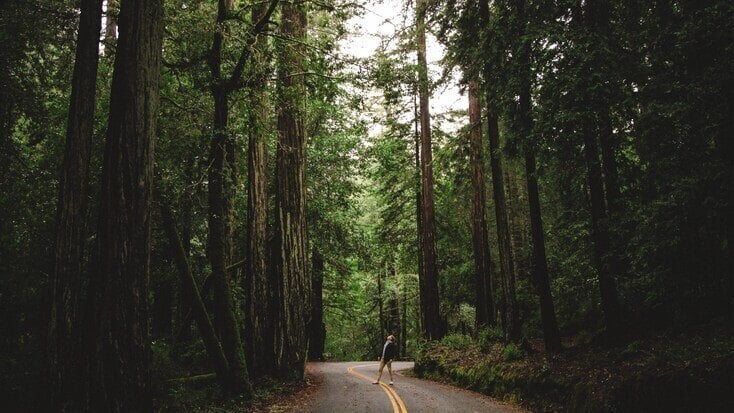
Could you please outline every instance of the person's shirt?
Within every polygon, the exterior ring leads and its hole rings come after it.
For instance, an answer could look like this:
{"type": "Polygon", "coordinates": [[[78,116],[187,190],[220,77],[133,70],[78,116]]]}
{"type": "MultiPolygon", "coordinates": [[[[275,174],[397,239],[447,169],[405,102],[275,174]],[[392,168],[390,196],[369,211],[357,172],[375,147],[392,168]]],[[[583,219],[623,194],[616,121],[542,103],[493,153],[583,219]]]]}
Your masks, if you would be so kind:
{"type": "Polygon", "coordinates": [[[384,360],[392,360],[394,357],[394,353],[393,349],[395,345],[394,343],[388,340],[387,340],[383,347],[382,355],[381,359],[384,360]]]}

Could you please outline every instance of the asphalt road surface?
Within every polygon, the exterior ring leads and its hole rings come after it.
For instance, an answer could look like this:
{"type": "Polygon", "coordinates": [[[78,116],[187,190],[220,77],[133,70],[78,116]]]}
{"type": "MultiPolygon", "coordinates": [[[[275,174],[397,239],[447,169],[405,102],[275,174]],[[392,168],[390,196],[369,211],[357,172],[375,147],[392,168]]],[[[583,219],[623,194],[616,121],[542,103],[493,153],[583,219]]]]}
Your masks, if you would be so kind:
{"type": "MultiPolygon", "coordinates": [[[[380,385],[371,384],[376,378],[379,362],[341,362],[309,363],[308,369],[310,373],[318,377],[322,383],[320,389],[302,406],[297,407],[295,411],[306,412],[337,413],[341,412],[358,413],[398,413],[439,412],[443,413],[456,412],[522,412],[522,410],[497,401],[477,393],[430,381],[395,374],[393,387],[389,385],[389,375],[386,367],[380,385]]],[[[394,372],[412,368],[413,362],[393,362],[394,372]]]]}

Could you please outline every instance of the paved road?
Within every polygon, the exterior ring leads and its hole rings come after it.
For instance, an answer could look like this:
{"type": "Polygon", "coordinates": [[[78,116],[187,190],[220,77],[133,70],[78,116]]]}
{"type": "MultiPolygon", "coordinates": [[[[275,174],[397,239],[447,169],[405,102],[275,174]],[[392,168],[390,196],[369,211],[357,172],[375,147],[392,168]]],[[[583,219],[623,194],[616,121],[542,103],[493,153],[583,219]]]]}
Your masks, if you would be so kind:
{"type": "MultiPolygon", "coordinates": [[[[389,376],[386,368],[383,374],[381,385],[371,384],[377,375],[378,362],[329,362],[325,363],[309,363],[308,369],[310,373],[319,377],[322,382],[320,390],[301,406],[294,411],[303,412],[336,413],[340,412],[367,413],[468,412],[523,412],[518,409],[473,392],[442,384],[395,374],[395,386],[388,386],[389,376]]],[[[413,367],[413,362],[393,362],[393,370],[405,370],[413,367]]]]}

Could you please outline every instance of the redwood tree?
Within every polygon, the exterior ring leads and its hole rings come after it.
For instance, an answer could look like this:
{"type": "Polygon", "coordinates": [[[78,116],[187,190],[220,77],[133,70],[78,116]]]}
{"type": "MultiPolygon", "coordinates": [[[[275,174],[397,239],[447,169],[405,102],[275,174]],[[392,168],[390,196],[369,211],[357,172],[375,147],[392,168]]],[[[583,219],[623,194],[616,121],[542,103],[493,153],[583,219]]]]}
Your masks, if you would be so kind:
{"type": "Polygon", "coordinates": [[[476,81],[470,81],[468,89],[470,130],[469,129],[469,138],[471,153],[472,211],[472,241],[474,261],[476,297],[476,325],[478,329],[494,324],[494,309],[491,285],[491,263],[489,239],[487,228],[486,211],[485,181],[482,136],[481,109],[478,94],[478,85],[476,81]]]}
{"type": "Polygon", "coordinates": [[[60,173],[56,225],[56,241],[54,259],[53,298],[51,328],[53,344],[54,390],[55,408],[61,411],[66,410],[79,386],[77,381],[79,365],[77,333],[83,269],[84,265],[84,240],[87,227],[87,207],[89,163],[93,140],[96,84],[99,55],[99,33],[101,28],[102,0],[85,0],[80,3],[80,18],[67,127],[64,159],[60,173]]]}
{"type": "Polygon", "coordinates": [[[431,340],[440,339],[444,333],[439,311],[438,272],[436,261],[436,242],[435,211],[430,118],[429,107],[429,90],[426,54],[426,5],[425,0],[419,0],[416,4],[416,42],[419,96],[420,130],[421,195],[420,248],[420,253],[422,272],[420,279],[420,296],[421,318],[424,338],[431,340]]]}
{"type": "Polygon", "coordinates": [[[278,135],[278,147],[276,157],[276,232],[274,254],[275,276],[278,282],[277,293],[279,304],[276,341],[276,372],[278,376],[300,379],[304,377],[308,343],[306,328],[310,312],[310,284],[307,272],[307,259],[305,205],[306,132],[305,128],[304,43],[306,36],[307,15],[302,3],[282,3],[280,33],[284,41],[277,47],[278,57],[277,87],[279,96],[277,121],[278,135]]]}
{"type": "Polygon", "coordinates": [[[98,246],[90,288],[91,296],[89,314],[93,322],[87,332],[91,349],[87,353],[89,364],[89,411],[150,411],[152,407],[149,365],[150,353],[148,297],[149,291],[150,223],[154,143],[159,94],[163,24],[163,0],[123,0],[120,7],[119,30],[110,101],[110,108],[102,173],[99,209],[98,246]]]}
{"type": "Polygon", "coordinates": [[[545,247],[545,242],[539,194],[535,153],[535,146],[531,139],[533,124],[531,95],[532,75],[530,63],[530,53],[531,43],[527,36],[527,13],[525,0],[515,0],[515,12],[517,17],[516,42],[517,68],[519,76],[519,83],[518,131],[524,142],[525,171],[529,204],[530,223],[533,246],[533,279],[536,291],[539,297],[542,324],[546,349],[550,351],[556,351],[560,349],[560,339],[550,287],[545,247]]]}
{"type": "MultiPolygon", "coordinates": [[[[268,276],[267,249],[268,219],[267,147],[269,134],[270,110],[267,93],[270,64],[268,37],[263,33],[257,34],[253,49],[253,73],[248,91],[250,104],[249,113],[248,173],[246,254],[245,285],[245,340],[248,353],[248,364],[255,376],[271,373],[274,366],[273,351],[274,345],[273,314],[268,314],[272,287],[268,276]]],[[[267,11],[266,5],[253,5],[252,20],[259,21],[267,11]]]]}

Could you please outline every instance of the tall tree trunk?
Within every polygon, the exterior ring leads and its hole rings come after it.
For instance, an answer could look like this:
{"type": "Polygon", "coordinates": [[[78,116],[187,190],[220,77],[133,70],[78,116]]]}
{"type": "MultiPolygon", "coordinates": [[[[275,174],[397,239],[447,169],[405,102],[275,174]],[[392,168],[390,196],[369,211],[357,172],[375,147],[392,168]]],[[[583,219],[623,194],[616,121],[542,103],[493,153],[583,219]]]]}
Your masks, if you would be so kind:
{"type": "MultiPolygon", "coordinates": [[[[275,287],[269,284],[267,259],[268,209],[267,152],[270,118],[270,110],[267,95],[269,68],[269,55],[268,39],[265,34],[258,34],[253,49],[254,72],[249,90],[250,109],[249,114],[248,195],[247,207],[248,233],[246,240],[245,303],[246,313],[245,318],[246,344],[250,365],[255,377],[271,374],[275,361],[273,357],[274,339],[272,320],[273,314],[268,314],[269,292],[275,287]]],[[[260,20],[266,11],[266,4],[253,6],[252,17],[253,22],[260,20]]]]}
{"type": "MultiPolygon", "coordinates": [[[[419,127],[420,120],[417,99],[417,94],[414,93],[413,99],[414,113],[414,157],[415,165],[416,217],[417,239],[417,266],[419,283],[424,277],[424,263],[422,244],[423,246],[422,211],[421,168],[420,152],[421,142],[419,127]]],[[[419,330],[422,331],[421,322],[421,317],[418,317],[419,330]]],[[[419,315],[422,310],[419,305],[419,315]]]]}
{"type": "Polygon", "coordinates": [[[538,186],[536,161],[534,151],[536,146],[529,140],[533,127],[531,93],[530,40],[526,38],[527,17],[525,7],[525,0],[517,0],[518,34],[519,49],[518,54],[520,73],[519,110],[521,135],[525,141],[525,170],[529,203],[530,221],[533,245],[533,278],[536,291],[539,297],[541,317],[546,350],[550,352],[558,351],[561,347],[554,307],[550,289],[541,210],[538,186]]]}
{"type": "Polygon", "coordinates": [[[309,339],[309,360],[323,360],[323,356],[325,341],[325,325],[323,321],[323,291],[324,259],[317,247],[313,247],[311,259],[312,272],[311,277],[312,278],[311,319],[309,329],[310,338],[309,339]]]}
{"type": "Polygon", "coordinates": [[[225,187],[225,157],[227,114],[227,96],[222,93],[215,93],[215,132],[211,146],[209,176],[209,225],[208,254],[212,269],[211,279],[214,298],[213,309],[215,326],[221,338],[223,348],[230,368],[228,392],[235,394],[243,394],[249,397],[251,391],[248,379],[244,354],[226,267],[228,258],[227,225],[229,209],[225,187]]]}
{"type": "Polygon", "coordinates": [[[158,103],[163,24],[163,5],[161,0],[122,0],[118,25],[120,32],[113,74],[107,135],[102,173],[99,209],[98,248],[95,260],[94,279],[90,286],[92,327],[89,332],[94,349],[89,352],[89,411],[151,411],[152,405],[149,368],[150,354],[148,294],[149,290],[150,206],[152,189],[154,144],[158,103]]]}
{"type": "MultiPolygon", "coordinates": [[[[394,335],[400,344],[402,336],[401,333],[401,325],[399,295],[397,289],[391,290],[390,297],[388,301],[388,316],[387,331],[389,335],[394,335]]],[[[391,263],[389,271],[389,277],[392,281],[392,285],[397,286],[397,275],[394,263],[391,263]]]]}
{"type": "Polygon", "coordinates": [[[382,271],[377,271],[377,295],[378,317],[380,329],[380,340],[384,339],[386,326],[384,310],[383,302],[382,295],[383,297],[382,278],[382,271]]]}
{"type": "MultiPolygon", "coordinates": [[[[729,184],[724,191],[723,198],[725,201],[726,209],[724,227],[727,243],[725,251],[725,262],[724,273],[726,293],[726,297],[728,297],[728,311],[727,315],[729,320],[730,326],[734,328],[734,188],[729,184]]],[[[734,120],[731,117],[720,126],[721,129],[716,139],[717,146],[725,169],[724,173],[727,178],[726,182],[734,182],[734,142],[732,142],[731,137],[734,132],[734,120]]],[[[728,107],[732,106],[730,101],[728,107]]]]}
{"type": "MultiPolygon", "coordinates": [[[[107,0],[104,12],[105,16],[104,39],[104,54],[107,56],[113,56],[116,43],[118,25],[117,25],[119,10],[119,0],[107,0]]],[[[98,30],[97,35],[98,37],[99,32],[98,30]]]]}
{"type": "Polygon", "coordinates": [[[616,156],[615,154],[616,146],[608,107],[601,108],[599,127],[599,138],[602,158],[602,162],[607,209],[610,215],[616,214],[619,210],[618,200],[620,195],[616,156]]]}
{"type": "Polygon", "coordinates": [[[527,195],[522,192],[522,183],[517,183],[522,179],[513,175],[507,168],[503,168],[502,171],[504,182],[503,182],[507,189],[506,205],[507,211],[507,222],[509,230],[510,246],[512,253],[512,266],[514,275],[516,280],[527,275],[528,273],[526,266],[520,256],[520,245],[526,245],[531,243],[527,236],[527,231],[523,230],[529,227],[529,225],[516,209],[516,200],[526,199],[527,195]]]}
{"type": "Polygon", "coordinates": [[[78,377],[79,361],[77,331],[84,260],[84,241],[87,224],[86,220],[90,155],[93,142],[96,83],[99,55],[99,33],[101,25],[102,0],[86,0],[81,2],[81,11],[66,135],[66,142],[63,164],[60,173],[56,223],[56,233],[54,257],[53,298],[51,324],[54,400],[55,409],[59,411],[74,410],[75,393],[79,387],[78,377]]]}
{"type": "MultiPolygon", "coordinates": [[[[610,86],[603,83],[612,82],[613,77],[605,76],[603,81],[599,82],[593,106],[588,108],[594,111],[598,121],[598,133],[601,153],[606,204],[610,214],[616,211],[619,190],[617,164],[615,153],[616,148],[611,117],[611,105],[610,86]]],[[[602,47],[596,48],[592,55],[595,70],[605,73],[613,71],[611,53],[608,48],[611,35],[609,31],[610,15],[611,10],[607,1],[599,0],[588,0],[584,6],[587,12],[588,32],[596,44],[601,43],[602,47]]]]}
{"type": "Polygon", "coordinates": [[[152,338],[169,338],[172,333],[172,325],[173,313],[172,309],[173,301],[173,291],[169,285],[163,280],[153,287],[153,304],[151,317],[152,321],[152,338]]]}
{"type": "MultiPolygon", "coordinates": [[[[176,328],[179,330],[176,336],[176,341],[189,341],[191,338],[191,310],[190,300],[183,291],[179,291],[177,303],[178,311],[177,318],[178,320],[176,328]]],[[[181,242],[187,259],[190,257],[191,247],[193,212],[193,198],[196,194],[185,194],[181,202],[182,216],[181,242]]],[[[194,185],[194,172],[196,160],[196,155],[191,155],[188,160],[184,171],[185,181],[187,185],[194,185]]]]}
{"type": "Polygon", "coordinates": [[[429,90],[426,54],[426,29],[425,25],[426,7],[425,0],[417,0],[416,5],[416,34],[418,70],[420,122],[421,128],[421,160],[422,228],[421,246],[423,263],[423,272],[420,282],[420,297],[423,334],[426,339],[433,340],[440,339],[444,334],[439,311],[438,271],[436,262],[435,213],[432,160],[432,150],[429,107],[429,90]]]}
{"type": "Polygon", "coordinates": [[[229,384],[229,366],[204,304],[188,261],[188,256],[177,232],[171,209],[167,204],[161,201],[160,206],[164,230],[169,241],[180,279],[183,294],[187,299],[209,358],[215,369],[220,386],[226,391],[229,384]]]}
{"type": "MultiPolygon", "coordinates": [[[[504,324],[508,338],[514,341],[519,339],[520,332],[515,283],[515,259],[510,237],[510,231],[507,202],[504,185],[504,179],[501,159],[501,151],[500,147],[498,121],[495,108],[489,103],[487,109],[490,161],[492,176],[493,198],[494,198],[500,261],[502,271],[503,289],[505,307],[504,316],[504,324]]],[[[488,100],[492,98],[488,95],[488,100]]]]}
{"type": "Polygon", "coordinates": [[[227,266],[230,257],[231,233],[229,229],[231,225],[231,204],[229,199],[232,195],[230,168],[228,161],[227,149],[232,149],[228,136],[229,96],[230,90],[222,77],[221,71],[223,39],[223,25],[229,14],[225,0],[219,0],[218,15],[219,30],[215,33],[209,60],[211,76],[211,91],[214,103],[214,134],[211,142],[209,176],[209,232],[207,252],[212,271],[211,279],[214,298],[213,311],[215,328],[219,334],[223,350],[229,365],[228,383],[226,391],[231,394],[241,394],[248,399],[252,394],[241,337],[227,271],[227,266]]]}
{"type": "MultiPolygon", "coordinates": [[[[598,85],[590,85],[586,96],[582,97],[581,104],[589,110],[582,121],[581,130],[584,146],[584,156],[587,169],[587,177],[589,188],[592,238],[598,274],[602,309],[609,338],[618,338],[621,331],[621,313],[614,275],[616,267],[616,259],[611,247],[611,237],[608,227],[608,215],[605,202],[604,183],[597,142],[596,109],[608,110],[604,97],[594,95],[593,87],[598,85]]],[[[585,3],[585,14],[581,19],[586,25],[589,33],[593,33],[599,29],[600,19],[604,19],[604,6],[599,2],[595,0],[585,3]]],[[[593,64],[601,64],[598,53],[592,57],[593,64]]]]}
{"type": "Polygon", "coordinates": [[[305,174],[306,154],[304,65],[303,58],[305,51],[303,44],[306,38],[307,17],[303,4],[282,3],[281,8],[282,19],[280,29],[282,36],[295,41],[278,46],[278,88],[280,99],[278,111],[278,132],[279,142],[276,159],[277,192],[276,197],[276,238],[277,246],[276,273],[280,278],[280,316],[276,340],[277,356],[277,376],[303,379],[308,346],[306,331],[307,319],[310,314],[310,285],[307,270],[305,207],[305,174]]]}
{"type": "MultiPolygon", "coordinates": [[[[598,95],[593,98],[593,106],[598,125],[598,135],[606,209],[609,223],[618,218],[621,208],[619,204],[620,192],[617,161],[615,152],[618,145],[614,134],[611,116],[612,104],[611,88],[614,84],[610,86],[601,81],[598,85],[598,95]]],[[[607,45],[610,41],[610,8],[606,1],[591,0],[586,4],[590,11],[590,29],[594,36],[595,41],[605,46],[597,49],[594,55],[595,69],[604,73],[612,73],[613,58],[609,54],[607,45]]],[[[610,231],[609,269],[612,273],[621,276],[627,272],[629,264],[625,259],[621,251],[626,241],[620,233],[610,231]]]]}
{"type": "Polygon", "coordinates": [[[478,86],[476,81],[470,81],[468,90],[470,127],[469,136],[471,155],[470,161],[471,167],[472,197],[472,240],[474,260],[476,296],[476,325],[477,331],[484,327],[494,325],[494,312],[493,297],[491,289],[491,261],[489,240],[486,217],[486,207],[484,161],[483,153],[482,136],[481,109],[478,94],[478,86]]]}
{"type": "Polygon", "coordinates": [[[407,302],[407,286],[404,277],[400,285],[401,289],[400,298],[401,310],[400,314],[401,318],[400,327],[401,325],[400,334],[400,340],[398,341],[399,349],[400,349],[399,353],[401,357],[405,357],[407,353],[406,351],[407,347],[407,328],[408,318],[407,309],[408,311],[407,302]]]}
{"type": "Polygon", "coordinates": [[[587,168],[590,199],[591,222],[592,236],[595,258],[597,264],[602,310],[604,314],[606,328],[610,338],[619,336],[621,327],[620,310],[615,282],[613,277],[610,253],[610,237],[607,226],[607,214],[605,208],[602,178],[597,145],[592,125],[587,124],[582,132],[584,143],[584,155],[587,168]]]}

